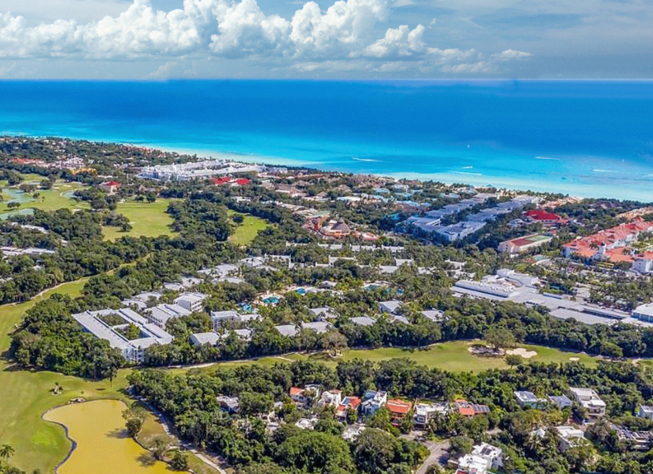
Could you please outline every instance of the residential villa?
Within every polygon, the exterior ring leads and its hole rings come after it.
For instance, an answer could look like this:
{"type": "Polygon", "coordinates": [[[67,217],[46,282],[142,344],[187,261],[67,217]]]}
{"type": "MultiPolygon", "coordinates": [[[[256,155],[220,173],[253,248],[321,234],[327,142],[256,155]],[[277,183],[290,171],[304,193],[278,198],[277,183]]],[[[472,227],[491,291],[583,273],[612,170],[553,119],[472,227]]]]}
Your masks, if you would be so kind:
{"type": "Polygon", "coordinates": [[[406,417],[412,408],[412,403],[403,400],[397,399],[392,399],[387,401],[385,408],[390,412],[391,420],[392,424],[400,424],[402,420],[406,417]]]}
{"type": "Polygon", "coordinates": [[[383,391],[375,391],[369,390],[365,392],[363,397],[362,408],[362,413],[367,416],[373,415],[380,409],[385,406],[388,400],[387,396],[387,392],[383,391]]]}
{"type": "Polygon", "coordinates": [[[321,396],[320,400],[318,402],[318,406],[328,406],[339,407],[342,402],[342,391],[333,389],[333,390],[324,391],[321,396]]]}
{"type": "Polygon", "coordinates": [[[458,468],[455,474],[485,474],[492,470],[499,469],[503,464],[503,457],[501,449],[487,443],[482,443],[475,446],[470,454],[466,454],[458,460],[458,468]]]}
{"type": "Polygon", "coordinates": [[[546,407],[547,403],[547,399],[537,397],[536,395],[531,392],[527,391],[515,391],[514,394],[518,404],[523,408],[542,409],[546,407]]]}
{"type": "Polygon", "coordinates": [[[347,419],[348,412],[357,412],[362,402],[361,398],[353,396],[348,396],[343,399],[338,407],[337,407],[335,415],[338,419],[342,421],[347,419]]]}
{"type": "Polygon", "coordinates": [[[604,416],[606,412],[606,404],[593,389],[585,388],[569,388],[570,398],[574,399],[581,405],[585,412],[585,414],[588,419],[596,419],[604,416]]]}
{"type": "Polygon", "coordinates": [[[315,400],[319,399],[321,392],[320,385],[310,384],[302,388],[292,387],[289,392],[290,397],[297,405],[306,406],[310,406],[313,402],[315,400]]]}
{"type": "Polygon", "coordinates": [[[572,426],[557,426],[556,430],[558,434],[559,441],[558,442],[558,449],[563,453],[569,449],[569,448],[576,447],[582,444],[584,439],[584,432],[581,430],[572,426]]]}
{"type": "Polygon", "coordinates": [[[447,414],[450,410],[450,405],[444,402],[432,403],[416,402],[414,408],[414,422],[419,427],[424,427],[438,414],[447,414]]]}
{"type": "Polygon", "coordinates": [[[473,404],[465,400],[459,399],[454,401],[455,410],[462,416],[470,418],[480,414],[487,414],[490,410],[488,406],[484,405],[473,404]]]}

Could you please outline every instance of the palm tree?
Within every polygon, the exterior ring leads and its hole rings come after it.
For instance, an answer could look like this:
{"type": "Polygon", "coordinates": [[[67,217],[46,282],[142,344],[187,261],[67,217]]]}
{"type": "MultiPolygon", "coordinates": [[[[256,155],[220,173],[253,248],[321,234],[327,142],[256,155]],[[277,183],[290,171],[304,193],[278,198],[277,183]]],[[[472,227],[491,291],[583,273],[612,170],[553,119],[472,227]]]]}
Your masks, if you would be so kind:
{"type": "Polygon", "coordinates": [[[15,449],[10,445],[9,444],[5,444],[0,447],[0,458],[5,460],[6,462],[15,453],[15,449]]]}

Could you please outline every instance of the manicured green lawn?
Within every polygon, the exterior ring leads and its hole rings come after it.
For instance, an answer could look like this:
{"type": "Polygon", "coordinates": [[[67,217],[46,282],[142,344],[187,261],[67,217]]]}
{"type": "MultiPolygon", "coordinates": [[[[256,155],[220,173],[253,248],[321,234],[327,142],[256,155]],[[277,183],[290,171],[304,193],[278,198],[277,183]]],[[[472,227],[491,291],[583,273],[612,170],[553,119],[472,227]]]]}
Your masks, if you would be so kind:
{"type": "MultiPolygon", "coordinates": [[[[254,240],[260,231],[267,228],[268,224],[265,220],[248,214],[241,214],[245,220],[240,224],[236,224],[237,226],[233,234],[229,237],[229,241],[237,245],[248,245],[254,240]]],[[[230,211],[228,213],[230,217],[237,213],[230,211]]]]}
{"type": "MultiPolygon", "coordinates": [[[[126,386],[127,371],[121,371],[115,381],[90,382],[77,378],[46,371],[32,372],[21,370],[9,365],[6,360],[0,359],[0,443],[12,445],[17,450],[12,462],[28,472],[38,468],[43,472],[52,472],[54,466],[64,458],[69,448],[69,443],[60,427],[44,421],[41,417],[48,410],[73,398],[82,397],[87,399],[112,397],[126,399],[118,390],[126,386]],[[57,381],[64,389],[62,395],[52,396],[50,391],[54,386],[57,381]]],[[[21,319],[25,311],[34,305],[36,301],[46,298],[55,292],[77,296],[86,281],[86,279],[69,283],[48,291],[31,301],[15,305],[5,305],[0,307],[0,352],[4,352],[9,348],[10,338],[8,334],[21,319]]]]}
{"type": "MultiPolygon", "coordinates": [[[[355,358],[376,362],[398,358],[407,358],[419,364],[452,372],[471,372],[476,373],[491,369],[507,369],[508,366],[503,358],[485,357],[479,357],[469,352],[469,347],[474,343],[470,341],[456,341],[438,344],[422,349],[384,348],[345,350],[340,357],[333,358],[326,353],[298,354],[296,353],[250,360],[234,361],[218,363],[211,366],[205,370],[212,370],[216,368],[233,367],[255,363],[266,366],[270,366],[280,362],[291,362],[297,360],[310,360],[319,361],[334,368],[338,361],[349,361],[355,358]]],[[[533,361],[549,363],[569,363],[576,357],[581,363],[591,366],[596,366],[597,358],[581,353],[567,352],[548,347],[528,345],[519,345],[525,349],[538,354],[525,361],[533,361]]],[[[189,369],[170,369],[175,373],[186,373],[189,369]]]]}
{"type": "MultiPolygon", "coordinates": [[[[382,348],[370,350],[353,350],[345,351],[342,356],[342,360],[350,360],[356,358],[375,361],[387,360],[392,358],[405,357],[427,366],[453,372],[476,372],[496,368],[504,369],[509,367],[503,358],[479,357],[469,352],[469,348],[472,343],[468,341],[454,341],[435,345],[423,350],[410,350],[398,348],[382,348]]],[[[557,349],[539,346],[520,345],[529,351],[534,351],[538,353],[527,361],[564,363],[570,362],[570,358],[577,357],[581,362],[592,366],[596,364],[596,359],[585,354],[564,352],[557,349]]]]}
{"type": "Polygon", "coordinates": [[[132,226],[132,230],[128,232],[121,232],[119,228],[115,227],[104,227],[103,231],[106,239],[110,240],[114,240],[127,235],[135,237],[156,237],[162,235],[172,235],[173,232],[170,226],[174,220],[166,212],[169,202],[167,199],[158,199],[153,203],[130,201],[118,204],[116,211],[129,219],[132,226]]]}
{"type": "MultiPolygon", "coordinates": [[[[127,386],[126,378],[131,370],[121,370],[113,381],[96,382],[45,371],[24,371],[12,366],[4,359],[0,359],[0,444],[10,444],[17,451],[11,462],[28,472],[38,468],[44,473],[51,473],[56,465],[64,459],[70,448],[70,444],[66,437],[62,428],[42,420],[42,414],[55,407],[66,403],[71,399],[81,397],[87,399],[114,398],[123,400],[128,404],[132,402],[123,391],[127,386]],[[55,386],[55,382],[63,386],[63,393],[54,397],[49,391],[55,386]]],[[[0,353],[4,353],[9,347],[10,341],[9,334],[21,319],[24,313],[38,301],[47,298],[55,292],[77,297],[88,279],[81,279],[47,291],[40,296],[26,303],[0,306],[0,353]]],[[[143,434],[146,442],[156,436],[164,433],[162,426],[158,423],[153,415],[149,414],[146,420],[143,434]]],[[[205,465],[192,454],[190,460],[199,474],[215,474],[215,470],[205,465]]]]}
{"type": "MultiPolygon", "coordinates": [[[[27,195],[21,194],[22,203],[19,209],[38,209],[46,211],[51,211],[64,208],[72,209],[89,209],[88,203],[76,200],[68,196],[74,191],[84,187],[82,184],[74,182],[66,182],[59,179],[50,190],[38,190],[34,191],[40,195],[34,199],[31,194],[27,195]]],[[[0,213],[11,211],[7,205],[8,201],[12,200],[10,193],[19,192],[18,186],[3,189],[3,201],[0,205],[0,213]]]]}

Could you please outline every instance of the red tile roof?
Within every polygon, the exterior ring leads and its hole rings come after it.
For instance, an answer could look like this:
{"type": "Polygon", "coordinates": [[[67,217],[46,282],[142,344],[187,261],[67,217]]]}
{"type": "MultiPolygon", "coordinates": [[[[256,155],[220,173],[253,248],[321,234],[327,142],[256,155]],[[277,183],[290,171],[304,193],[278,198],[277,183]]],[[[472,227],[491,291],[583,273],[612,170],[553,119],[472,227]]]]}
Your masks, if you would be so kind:
{"type": "Polygon", "coordinates": [[[531,219],[539,221],[554,221],[558,222],[564,220],[560,216],[554,213],[543,210],[531,210],[526,212],[526,216],[531,219]]]}
{"type": "Polygon", "coordinates": [[[386,408],[393,414],[400,415],[404,415],[408,413],[412,407],[412,403],[397,399],[391,399],[393,400],[388,400],[386,404],[386,408]]]}

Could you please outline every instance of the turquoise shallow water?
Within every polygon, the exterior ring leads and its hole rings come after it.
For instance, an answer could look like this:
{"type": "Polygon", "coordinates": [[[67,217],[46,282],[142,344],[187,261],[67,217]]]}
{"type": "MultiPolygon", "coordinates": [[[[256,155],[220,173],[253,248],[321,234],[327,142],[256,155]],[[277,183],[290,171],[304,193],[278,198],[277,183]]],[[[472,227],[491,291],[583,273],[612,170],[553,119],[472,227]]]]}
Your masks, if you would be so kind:
{"type": "Polygon", "coordinates": [[[0,82],[0,133],[61,136],[152,145],[215,156],[233,155],[242,160],[307,165],[325,169],[380,174],[558,192],[595,197],[617,197],[653,202],[653,82],[583,81],[364,82],[269,81],[184,81],[159,83],[87,82],[0,82]]]}

